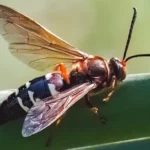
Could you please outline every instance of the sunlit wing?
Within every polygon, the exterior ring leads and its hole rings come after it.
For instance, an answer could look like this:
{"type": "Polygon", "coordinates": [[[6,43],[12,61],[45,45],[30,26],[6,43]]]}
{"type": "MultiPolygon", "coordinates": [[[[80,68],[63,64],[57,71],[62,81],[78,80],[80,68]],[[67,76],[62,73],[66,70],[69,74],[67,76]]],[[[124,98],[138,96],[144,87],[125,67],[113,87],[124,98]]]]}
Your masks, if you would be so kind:
{"type": "Polygon", "coordinates": [[[54,122],[61,116],[74,104],[90,91],[96,88],[96,84],[87,82],[87,83],[82,84],[74,87],[59,94],[54,98],[47,98],[43,101],[40,101],[34,106],[30,109],[25,119],[22,131],[22,135],[25,137],[27,137],[39,132],[49,126],[54,122]]]}
{"type": "Polygon", "coordinates": [[[81,60],[89,56],[88,55],[88,54],[82,52],[75,48],[65,41],[55,35],[51,32],[49,31],[33,20],[14,10],[6,6],[0,5],[0,33],[3,37],[9,44],[9,48],[13,55],[17,57],[17,58],[36,70],[45,71],[43,70],[48,70],[54,65],[60,63],[72,64],[72,62],[79,60],[81,60]]]}

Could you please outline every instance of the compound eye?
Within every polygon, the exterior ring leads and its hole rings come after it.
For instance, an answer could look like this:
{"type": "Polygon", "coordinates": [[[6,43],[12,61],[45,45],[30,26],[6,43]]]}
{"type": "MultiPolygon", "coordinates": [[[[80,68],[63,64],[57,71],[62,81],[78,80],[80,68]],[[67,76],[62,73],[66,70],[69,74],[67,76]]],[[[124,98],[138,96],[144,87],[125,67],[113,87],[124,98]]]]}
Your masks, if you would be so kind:
{"type": "Polygon", "coordinates": [[[119,62],[121,61],[116,58],[112,58],[110,61],[110,63],[112,67],[112,69],[117,79],[117,80],[122,81],[125,77],[126,75],[124,67],[125,68],[124,66],[127,64],[123,61],[121,62],[119,62]]]}

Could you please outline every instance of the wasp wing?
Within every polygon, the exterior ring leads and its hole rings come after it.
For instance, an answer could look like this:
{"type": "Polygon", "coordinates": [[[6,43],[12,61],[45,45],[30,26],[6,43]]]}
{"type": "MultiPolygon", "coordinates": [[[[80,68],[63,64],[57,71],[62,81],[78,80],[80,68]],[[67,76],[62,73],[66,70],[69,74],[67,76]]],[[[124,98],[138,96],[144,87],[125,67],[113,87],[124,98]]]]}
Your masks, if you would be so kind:
{"type": "Polygon", "coordinates": [[[45,99],[44,101],[40,101],[34,106],[30,109],[25,119],[23,127],[22,134],[25,137],[27,137],[39,132],[49,126],[65,113],[68,109],[85,95],[90,91],[95,88],[96,88],[96,84],[87,82],[87,83],[82,84],[74,87],[70,89],[60,93],[55,97],[54,98],[50,97],[45,99]]]}
{"type": "Polygon", "coordinates": [[[49,70],[52,66],[56,64],[63,63],[72,64],[73,61],[81,60],[87,57],[88,56],[87,54],[82,52],[75,48],[65,41],[55,35],[51,32],[49,31],[33,20],[26,16],[6,6],[0,5],[0,33],[3,37],[9,44],[9,48],[12,54],[22,61],[26,64],[35,69],[40,71],[49,70]]]}

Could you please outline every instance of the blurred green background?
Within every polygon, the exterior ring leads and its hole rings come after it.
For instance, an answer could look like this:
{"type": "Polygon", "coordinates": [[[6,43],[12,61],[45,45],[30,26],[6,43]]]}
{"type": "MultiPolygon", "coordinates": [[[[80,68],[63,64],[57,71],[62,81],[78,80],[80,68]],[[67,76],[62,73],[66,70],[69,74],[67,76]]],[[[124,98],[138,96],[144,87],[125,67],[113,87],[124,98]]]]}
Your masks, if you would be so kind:
{"type": "MultiPolygon", "coordinates": [[[[108,59],[113,56],[120,58],[122,58],[123,53],[128,33],[129,27],[133,12],[132,8],[136,6],[138,14],[137,19],[133,33],[133,37],[129,49],[128,56],[132,54],[141,53],[150,53],[150,0],[62,0],[45,0],[41,1],[33,0],[0,0],[0,3],[11,7],[31,17],[50,30],[62,38],[83,51],[90,53],[94,55],[99,55],[108,59]]],[[[7,44],[0,36],[0,89],[15,88],[19,86],[25,82],[39,75],[43,74],[43,72],[38,72],[28,67],[20,62],[9,53],[7,44]]],[[[133,73],[150,72],[150,67],[149,69],[150,63],[149,58],[142,58],[129,61],[128,66],[128,73],[133,73]]]]}
{"type": "MultiPolygon", "coordinates": [[[[136,6],[138,14],[131,43],[129,49],[128,56],[139,53],[150,53],[150,1],[148,0],[62,0],[44,0],[40,1],[34,0],[0,0],[0,3],[11,7],[29,16],[59,36],[81,50],[94,55],[99,55],[105,58],[115,57],[122,58],[125,45],[133,12],[132,8],[136,6]]],[[[9,53],[8,49],[8,45],[0,36],[0,90],[12,88],[16,88],[27,81],[38,76],[43,74],[45,72],[39,72],[32,69],[20,62],[9,53]]],[[[129,112],[137,103],[137,99],[142,100],[142,96],[139,91],[139,95],[131,95],[134,96],[127,100],[131,100],[134,99],[135,101],[129,110],[127,108],[128,116],[120,106],[116,116],[121,118],[115,119],[126,126],[127,121],[130,120],[130,130],[123,131],[120,127],[120,123],[113,131],[111,127],[108,132],[114,140],[123,140],[127,138],[132,138],[136,135],[149,135],[147,129],[149,129],[149,119],[144,118],[141,122],[136,114],[141,107],[141,103],[139,103],[139,107],[132,109],[136,113],[129,112]],[[137,134],[133,134],[131,132],[134,128],[134,124],[135,120],[132,118],[135,118],[140,122],[136,129],[137,134]],[[118,115],[122,109],[127,119],[122,120],[122,115],[118,115]],[[122,133],[124,135],[122,139],[120,139],[122,133]],[[143,126],[144,122],[148,127],[143,126]],[[142,132],[144,128],[146,132],[142,132]]],[[[149,58],[142,58],[129,61],[127,68],[129,74],[134,73],[150,72],[150,62],[149,58]]],[[[28,142],[28,139],[24,139],[20,137],[20,129],[16,128],[16,124],[12,124],[11,128],[6,126],[1,128],[1,132],[6,132],[3,128],[7,128],[8,131],[13,137],[10,145],[19,142],[14,140],[15,136],[20,138],[19,140],[23,147],[27,146],[28,142]],[[14,134],[10,133],[14,129],[14,134]]],[[[120,94],[124,103],[126,103],[124,93],[129,92],[129,96],[131,96],[130,85],[122,90],[122,94],[120,94]]],[[[38,143],[37,147],[39,147],[40,143],[35,140],[45,140],[43,137],[33,136],[32,142],[37,143],[35,144],[31,144],[33,147],[38,143]]],[[[76,143],[87,142],[78,139],[79,127],[74,124],[77,137],[76,143]]],[[[143,86],[150,80],[146,80],[144,83],[142,82],[140,91],[143,92],[150,89],[143,86]]],[[[104,130],[105,134],[101,137],[105,142],[112,140],[107,138],[106,130],[104,130]]],[[[107,105],[105,113],[105,109],[103,114],[110,115],[115,114],[108,111],[107,110],[111,110],[107,105]]],[[[2,137],[3,141],[2,142],[4,146],[3,140],[7,143],[8,135],[6,133],[6,137],[2,137]]],[[[90,132],[85,132],[91,136],[91,132],[94,136],[97,133],[92,131],[90,132]]],[[[73,131],[65,128],[68,132],[68,139],[71,139],[69,131],[73,131]]],[[[147,112],[149,108],[144,111],[142,111],[146,117],[147,112]]],[[[82,125],[84,125],[82,115],[80,119],[82,125]]],[[[116,111],[115,107],[111,105],[112,111],[116,111]]],[[[146,104],[141,108],[145,109],[145,106],[149,107],[145,101],[146,104]]],[[[117,107],[119,99],[116,103],[112,103],[117,107]]],[[[121,100],[120,102],[119,106],[124,105],[121,100]]],[[[97,123],[97,128],[93,127],[95,130],[100,127],[97,123]]],[[[134,86],[136,87],[134,92],[137,91],[138,86],[134,86]]],[[[71,113],[70,118],[74,120],[71,113]]],[[[82,127],[81,129],[90,129],[88,128],[82,127]]],[[[70,127],[66,121],[66,126],[70,127]]],[[[99,132],[103,132],[103,127],[99,132]]],[[[84,112],[87,114],[88,109],[84,112]]],[[[90,123],[88,127],[92,127],[90,123]]],[[[113,124],[116,126],[117,122],[113,124]]],[[[64,142],[60,140],[55,140],[58,141],[64,142]]],[[[149,90],[147,96],[149,95],[149,90]]],[[[0,134],[5,135],[5,133],[0,134]]]]}

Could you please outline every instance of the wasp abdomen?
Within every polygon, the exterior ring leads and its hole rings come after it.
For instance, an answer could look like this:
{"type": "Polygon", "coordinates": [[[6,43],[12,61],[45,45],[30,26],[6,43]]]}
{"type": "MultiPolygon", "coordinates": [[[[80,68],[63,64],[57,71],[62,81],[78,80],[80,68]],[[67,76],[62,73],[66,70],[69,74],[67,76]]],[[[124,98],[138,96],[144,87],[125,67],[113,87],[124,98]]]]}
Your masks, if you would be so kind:
{"type": "Polygon", "coordinates": [[[50,73],[43,76],[39,77],[32,80],[23,85],[24,86],[19,87],[17,92],[11,94],[0,106],[0,124],[4,124],[5,122],[19,118],[25,115],[28,111],[37,101],[42,100],[47,97],[56,95],[60,91],[64,84],[64,82],[60,74],[56,73],[50,73]]]}

